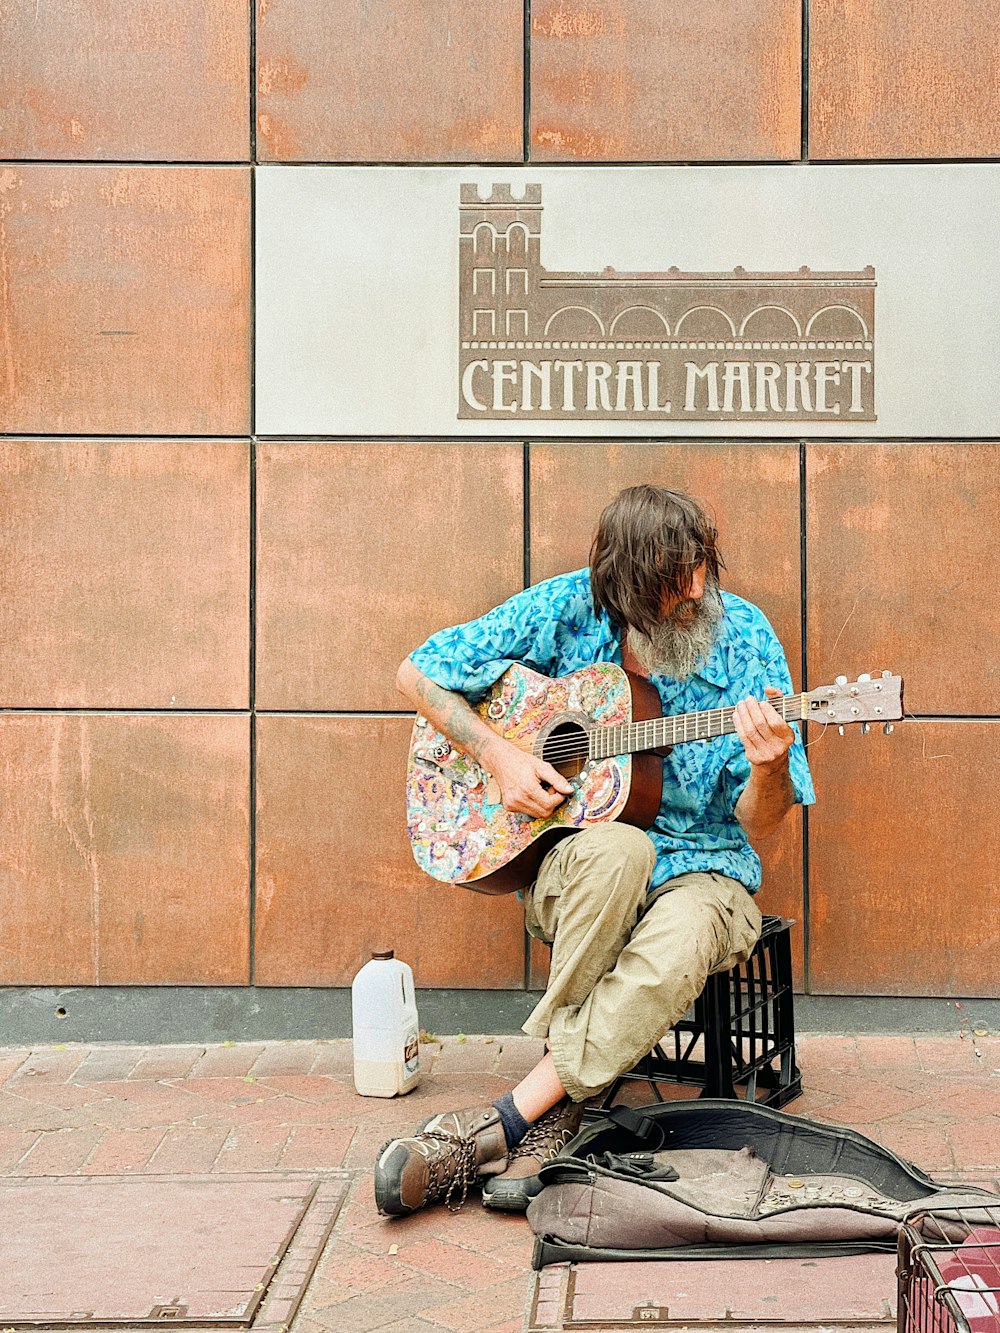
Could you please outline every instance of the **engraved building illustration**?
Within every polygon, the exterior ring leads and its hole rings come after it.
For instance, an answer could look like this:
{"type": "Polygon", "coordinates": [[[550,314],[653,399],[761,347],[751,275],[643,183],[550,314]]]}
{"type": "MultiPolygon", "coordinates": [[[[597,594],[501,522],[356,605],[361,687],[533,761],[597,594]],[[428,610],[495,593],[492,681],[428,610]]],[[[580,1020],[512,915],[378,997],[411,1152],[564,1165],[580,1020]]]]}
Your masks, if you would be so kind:
{"type": "Polygon", "coordinates": [[[497,184],[484,200],[473,184],[460,187],[459,418],[747,420],[874,420],[874,268],[853,272],[750,272],[686,273],[673,266],[662,272],[561,272],[545,270],[541,261],[541,186],[528,184],[518,199],[509,185],[497,184]]]}

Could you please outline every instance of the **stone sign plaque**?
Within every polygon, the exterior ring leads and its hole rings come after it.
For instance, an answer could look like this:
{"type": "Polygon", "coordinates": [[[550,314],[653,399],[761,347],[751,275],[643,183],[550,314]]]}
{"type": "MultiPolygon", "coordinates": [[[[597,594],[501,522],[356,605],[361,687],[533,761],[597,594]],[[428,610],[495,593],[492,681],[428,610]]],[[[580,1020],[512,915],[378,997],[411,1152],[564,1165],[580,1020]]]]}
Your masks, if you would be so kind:
{"type": "Polygon", "coordinates": [[[541,186],[528,184],[521,199],[501,183],[481,198],[475,185],[462,186],[459,273],[460,389],[458,416],[464,419],[598,419],[709,421],[754,420],[874,420],[874,272],[814,273],[806,266],[789,273],[750,273],[738,266],[728,273],[683,273],[675,265],[664,272],[621,273],[611,265],[598,272],[550,272],[541,264],[541,186]]]}
{"type": "Polygon", "coordinates": [[[262,435],[593,437],[978,437],[998,434],[993,357],[1000,297],[997,257],[1000,164],[888,165],[848,166],[600,168],[266,167],[256,169],[256,431],[262,435]]]}

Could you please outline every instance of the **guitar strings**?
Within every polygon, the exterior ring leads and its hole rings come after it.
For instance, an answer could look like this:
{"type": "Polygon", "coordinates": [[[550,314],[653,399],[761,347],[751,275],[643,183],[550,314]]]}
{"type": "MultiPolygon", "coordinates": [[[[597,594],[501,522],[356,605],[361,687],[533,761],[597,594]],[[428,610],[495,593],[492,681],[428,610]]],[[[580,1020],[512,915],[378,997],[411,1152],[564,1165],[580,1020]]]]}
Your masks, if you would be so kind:
{"type": "MultiPolygon", "coordinates": [[[[702,713],[677,713],[672,716],[644,718],[640,721],[599,724],[572,736],[558,737],[543,746],[543,756],[547,762],[562,762],[577,758],[612,758],[617,754],[639,753],[669,745],[682,745],[690,741],[711,740],[732,732],[732,720],[736,710],[735,705],[727,704],[720,708],[707,709],[702,713]],[[591,754],[591,738],[614,729],[632,728],[636,737],[639,726],[661,726],[664,730],[671,724],[671,735],[650,745],[648,734],[637,750],[612,750],[612,754],[591,754]],[[708,736],[699,736],[700,722],[708,717],[708,736]],[[719,724],[725,729],[713,734],[715,723],[719,724]],[[694,735],[689,737],[688,731],[693,729],[694,735]],[[682,735],[676,736],[680,725],[682,735]]],[[[775,701],[785,721],[809,721],[797,712],[808,693],[787,694],[775,701]],[[788,708],[793,710],[790,718],[784,710],[788,708]]],[[[536,741],[511,739],[511,743],[526,753],[534,753],[536,741]]]]}
{"type": "MultiPolygon", "coordinates": [[[[710,733],[717,713],[719,724],[731,731],[731,725],[736,707],[728,705],[718,709],[642,720],[629,723],[600,724],[580,734],[556,739],[543,746],[542,758],[547,762],[564,762],[574,759],[612,758],[617,753],[626,754],[699,740],[714,739],[727,732],[710,733]],[[599,756],[591,755],[590,738],[617,728],[662,727],[666,732],[666,724],[670,724],[671,735],[669,739],[665,736],[654,745],[644,744],[636,751],[627,750],[599,756]],[[708,717],[709,735],[698,736],[699,721],[708,717]],[[678,723],[685,734],[677,737],[678,723]],[[686,734],[693,728],[695,735],[686,734]]],[[[802,694],[785,696],[773,702],[783,709],[790,706],[795,710],[809,694],[802,694]]],[[[528,753],[534,753],[535,742],[531,740],[510,740],[516,747],[528,753]]],[[[791,717],[782,714],[785,721],[804,721],[794,710],[791,717]]]]}
{"type": "MultiPolygon", "coordinates": [[[[589,729],[582,735],[559,737],[545,745],[545,752],[553,754],[581,753],[589,749],[588,738],[619,729],[623,732],[629,729],[638,736],[640,727],[667,730],[668,723],[672,738],[665,737],[656,744],[682,744],[686,740],[713,740],[712,729],[715,725],[730,726],[736,710],[728,706],[723,709],[716,709],[703,713],[678,713],[671,717],[650,717],[636,722],[613,722],[589,729]],[[700,724],[707,718],[708,736],[699,736],[700,724]]],[[[790,721],[800,721],[794,715],[790,721]]]]}
{"type": "MultiPolygon", "coordinates": [[[[703,736],[696,735],[676,737],[677,724],[682,723],[685,734],[689,729],[689,721],[694,720],[693,730],[697,733],[699,720],[708,718],[711,729],[713,715],[718,714],[718,722],[725,727],[731,724],[735,711],[734,705],[699,713],[684,714],[643,720],[631,723],[605,724],[592,728],[584,734],[556,739],[543,747],[543,757],[547,763],[554,759],[561,762],[574,758],[591,758],[590,749],[589,738],[615,728],[633,728],[671,724],[671,739],[665,738],[655,746],[643,746],[648,749],[695,740],[714,739],[713,735],[703,736]]],[[[800,705],[804,695],[793,695],[774,701],[781,705],[800,705]]],[[[517,747],[527,752],[534,752],[534,741],[512,741],[517,747]]],[[[798,721],[803,720],[795,715],[784,720],[798,721]]],[[[608,754],[600,758],[614,757],[608,754]]]]}

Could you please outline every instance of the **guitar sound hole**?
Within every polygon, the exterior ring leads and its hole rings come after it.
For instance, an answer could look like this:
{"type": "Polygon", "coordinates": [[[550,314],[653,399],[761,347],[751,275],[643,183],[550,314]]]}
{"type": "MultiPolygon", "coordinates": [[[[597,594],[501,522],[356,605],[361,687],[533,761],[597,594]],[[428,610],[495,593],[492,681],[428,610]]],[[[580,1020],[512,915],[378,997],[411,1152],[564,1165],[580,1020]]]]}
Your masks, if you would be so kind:
{"type": "Polygon", "coordinates": [[[577,723],[566,721],[556,725],[545,738],[542,749],[542,758],[558,770],[564,777],[571,778],[579,774],[588,761],[588,735],[584,727],[577,723]]]}

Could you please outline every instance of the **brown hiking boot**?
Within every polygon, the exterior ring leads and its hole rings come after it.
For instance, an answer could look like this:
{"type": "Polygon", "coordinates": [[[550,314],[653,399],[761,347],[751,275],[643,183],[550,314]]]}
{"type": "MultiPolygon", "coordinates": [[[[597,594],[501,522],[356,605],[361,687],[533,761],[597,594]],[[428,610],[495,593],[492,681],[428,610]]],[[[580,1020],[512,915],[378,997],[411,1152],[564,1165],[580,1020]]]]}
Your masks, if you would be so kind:
{"type": "Polygon", "coordinates": [[[375,1195],[379,1212],[388,1216],[403,1216],[440,1199],[456,1213],[465,1201],[469,1185],[478,1177],[503,1171],[507,1163],[507,1147],[499,1112],[491,1106],[440,1114],[427,1121],[414,1135],[390,1140],[381,1149],[375,1166],[375,1195]]]}
{"type": "Polygon", "coordinates": [[[524,1212],[533,1197],[541,1192],[542,1186],[538,1173],[543,1165],[553,1159],[579,1131],[584,1109],[583,1103],[574,1103],[567,1098],[558,1103],[531,1126],[523,1140],[510,1153],[507,1169],[501,1174],[495,1175],[484,1185],[482,1199],[484,1206],[512,1212],[524,1212]]]}

